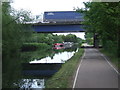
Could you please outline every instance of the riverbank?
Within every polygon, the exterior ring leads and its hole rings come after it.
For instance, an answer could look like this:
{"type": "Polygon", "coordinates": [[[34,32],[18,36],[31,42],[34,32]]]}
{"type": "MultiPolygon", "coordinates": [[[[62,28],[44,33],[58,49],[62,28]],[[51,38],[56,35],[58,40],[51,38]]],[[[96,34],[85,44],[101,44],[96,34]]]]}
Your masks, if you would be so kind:
{"type": "Polygon", "coordinates": [[[76,54],[75,52],[75,55],[69,60],[64,64],[62,66],[60,70],[54,75],[45,82],[45,88],[70,88],[71,86],[72,80],[75,72],[80,61],[80,58],[83,54],[84,53],[84,49],[80,48],[76,54]]]}
{"type": "Polygon", "coordinates": [[[49,49],[47,48],[53,48],[51,46],[45,43],[24,43],[21,48],[21,51],[33,51],[41,49],[47,49],[45,48],[49,49]]]}

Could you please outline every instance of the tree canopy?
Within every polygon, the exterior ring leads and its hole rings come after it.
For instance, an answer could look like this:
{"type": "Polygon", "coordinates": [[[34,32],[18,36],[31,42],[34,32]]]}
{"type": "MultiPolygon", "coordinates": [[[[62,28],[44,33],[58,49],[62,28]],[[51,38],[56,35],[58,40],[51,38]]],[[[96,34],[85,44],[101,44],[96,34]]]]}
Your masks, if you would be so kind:
{"type": "Polygon", "coordinates": [[[116,55],[119,53],[117,52],[118,46],[118,42],[119,36],[120,20],[119,15],[120,17],[120,3],[118,2],[88,2],[83,4],[85,4],[85,9],[77,9],[78,12],[81,12],[85,14],[85,20],[84,24],[88,26],[87,28],[86,26],[87,32],[88,33],[97,33],[99,35],[99,39],[100,39],[105,50],[109,52],[114,53],[116,55]]]}
{"type": "Polygon", "coordinates": [[[21,11],[18,13],[17,11],[13,11],[10,6],[10,3],[4,2],[2,4],[2,63],[3,67],[2,72],[3,70],[2,74],[3,78],[3,87],[11,87],[10,84],[13,83],[13,78],[19,78],[19,75],[16,74],[19,74],[19,71],[18,71],[20,67],[19,66],[21,61],[20,60],[20,49],[22,45],[26,40],[27,39],[31,36],[31,29],[30,27],[32,26],[28,26],[21,24],[24,22],[28,20],[29,21],[31,20],[28,15],[30,15],[26,12],[28,11],[21,11]],[[17,15],[20,14],[21,14],[21,17],[17,15]],[[27,34],[26,31],[29,30],[29,31],[27,34]],[[22,17],[24,19],[19,19],[22,17]],[[14,63],[15,62],[17,63],[14,63]]]}

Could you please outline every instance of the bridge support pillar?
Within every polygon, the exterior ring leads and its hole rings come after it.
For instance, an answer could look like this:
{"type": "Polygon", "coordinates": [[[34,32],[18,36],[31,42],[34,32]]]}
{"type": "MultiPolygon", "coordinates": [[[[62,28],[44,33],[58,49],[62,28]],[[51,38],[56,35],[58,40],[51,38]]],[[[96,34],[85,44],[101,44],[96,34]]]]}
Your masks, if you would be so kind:
{"type": "Polygon", "coordinates": [[[99,48],[99,43],[98,34],[96,32],[94,35],[94,46],[95,48],[99,48]]]}

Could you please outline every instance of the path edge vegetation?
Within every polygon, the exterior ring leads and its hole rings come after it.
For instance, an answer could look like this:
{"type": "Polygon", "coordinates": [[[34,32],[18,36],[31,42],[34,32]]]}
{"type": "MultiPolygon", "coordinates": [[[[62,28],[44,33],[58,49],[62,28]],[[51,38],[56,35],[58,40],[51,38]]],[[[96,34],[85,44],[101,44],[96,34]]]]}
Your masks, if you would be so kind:
{"type": "Polygon", "coordinates": [[[103,49],[100,49],[99,51],[104,54],[107,58],[117,70],[120,68],[120,63],[118,62],[120,59],[119,57],[117,57],[113,54],[108,52],[103,49]]]}
{"type": "Polygon", "coordinates": [[[48,88],[71,88],[71,86],[72,88],[71,83],[73,83],[74,73],[76,72],[77,68],[77,67],[84,52],[84,49],[83,48],[79,48],[78,52],[76,52],[74,56],[65,63],[64,63],[59,71],[50,78],[49,79],[45,81],[45,86],[46,90],[48,88]]]}
{"type": "Polygon", "coordinates": [[[87,43],[89,44],[93,44],[90,42],[94,39],[92,38],[95,34],[97,36],[99,45],[103,47],[102,52],[103,53],[109,58],[110,58],[110,61],[114,64],[120,69],[120,51],[119,53],[120,49],[120,33],[119,35],[120,31],[119,29],[120,27],[120,17],[119,19],[120,13],[120,3],[118,2],[86,2],[85,4],[84,2],[85,8],[79,9],[81,8],[76,8],[76,12],[77,11],[84,14],[84,20],[86,20],[82,23],[87,26],[85,28],[86,30],[85,35],[87,43]]]}

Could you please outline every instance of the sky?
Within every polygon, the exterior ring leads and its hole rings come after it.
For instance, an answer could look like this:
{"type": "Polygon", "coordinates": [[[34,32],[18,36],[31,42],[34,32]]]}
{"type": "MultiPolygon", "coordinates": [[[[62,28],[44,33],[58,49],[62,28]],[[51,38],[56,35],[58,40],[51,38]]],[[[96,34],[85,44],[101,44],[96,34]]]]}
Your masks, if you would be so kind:
{"type": "MultiPolygon", "coordinates": [[[[26,10],[31,11],[32,15],[41,15],[46,11],[74,11],[74,8],[80,7],[78,8],[84,8],[84,6],[83,2],[87,2],[91,0],[13,0],[13,4],[12,2],[11,5],[14,9],[18,10],[22,9],[26,10]]],[[[70,34],[75,34],[76,36],[81,38],[84,39],[84,33],[72,33],[70,34]]],[[[65,35],[69,33],[57,33],[59,34],[63,34],[65,35]]]]}

